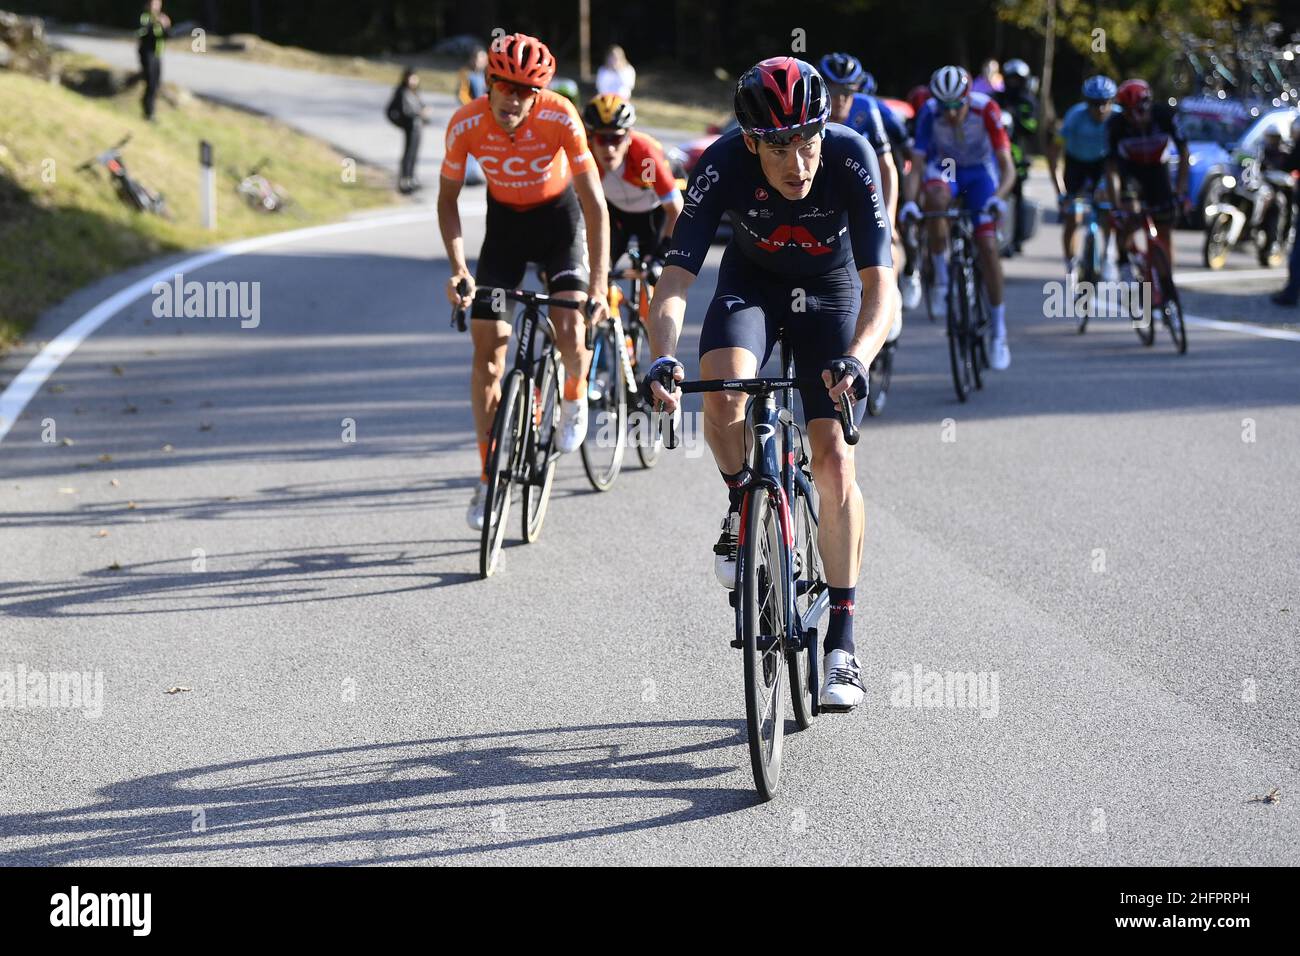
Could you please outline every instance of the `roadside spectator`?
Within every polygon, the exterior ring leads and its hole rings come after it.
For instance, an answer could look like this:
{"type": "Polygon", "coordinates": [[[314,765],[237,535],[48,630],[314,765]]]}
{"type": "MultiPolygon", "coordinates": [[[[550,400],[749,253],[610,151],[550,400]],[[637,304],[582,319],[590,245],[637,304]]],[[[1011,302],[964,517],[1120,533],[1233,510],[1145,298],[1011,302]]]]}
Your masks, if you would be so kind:
{"type": "MultiPolygon", "coordinates": [[[[1281,306],[1294,307],[1300,304],[1300,239],[1293,243],[1289,258],[1288,269],[1288,280],[1284,288],[1270,297],[1273,303],[1281,306]]],[[[1274,161],[1276,167],[1293,173],[1300,169],[1300,118],[1296,118],[1290,129],[1290,151],[1275,154],[1274,161]]]]}
{"type": "Polygon", "coordinates": [[[975,77],[971,85],[972,90],[990,95],[1004,91],[1004,84],[999,62],[995,59],[990,58],[984,62],[979,71],[979,75],[975,77]]]}
{"type": "Polygon", "coordinates": [[[461,68],[458,74],[458,98],[460,103],[464,105],[481,96],[486,95],[487,91],[485,72],[488,61],[487,53],[484,48],[478,46],[470,56],[465,66],[461,68]]]}
{"type": "Polygon", "coordinates": [[[636,71],[630,64],[622,47],[618,45],[610,45],[604,63],[597,71],[596,86],[598,94],[614,94],[630,100],[636,80],[636,71]]]}
{"type": "Polygon", "coordinates": [[[399,127],[404,131],[405,140],[398,181],[398,192],[409,194],[423,188],[416,175],[416,168],[423,124],[431,113],[431,108],[424,105],[418,93],[419,77],[414,69],[407,67],[394,93],[389,111],[391,117],[400,117],[399,127]]]}
{"type": "Polygon", "coordinates": [[[156,98],[161,81],[161,61],[167,32],[171,27],[171,20],[162,10],[162,0],[150,0],[141,14],[137,34],[139,42],[138,49],[142,76],[145,86],[142,103],[145,118],[151,122],[154,118],[156,98]]]}

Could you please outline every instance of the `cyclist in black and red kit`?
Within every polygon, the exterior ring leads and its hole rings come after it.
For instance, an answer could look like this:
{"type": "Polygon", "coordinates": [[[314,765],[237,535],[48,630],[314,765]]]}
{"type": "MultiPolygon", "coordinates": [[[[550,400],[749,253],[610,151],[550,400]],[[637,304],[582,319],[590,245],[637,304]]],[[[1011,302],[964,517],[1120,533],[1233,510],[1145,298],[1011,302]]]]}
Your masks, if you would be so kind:
{"type": "MultiPolygon", "coordinates": [[[[1169,233],[1176,210],[1186,206],[1190,166],[1188,146],[1178,126],[1173,108],[1164,103],[1155,103],[1148,83],[1140,79],[1129,79],[1120,84],[1115,98],[1122,111],[1111,116],[1107,123],[1107,174],[1111,203],[1119,210],[1122,195],[1126,188],[1137,195],[1151,211],[1160,243],[1168,254],[1171,269],[1173,265],[1173,251],[1169,233]],[[1176,192],[1170,184],[1164,161],[1165,153],[1171,142],[1179,155],[1176,192]]],[[[1137,224],[1133,217],[1120,214],[1116,216],[1117,244],[1120,251],[1121,280],[1133,280],[1125,249],[1127,236],[1137,224]]]]}
{"type": "MultiPolygon", "coordinates": [[[[700,336],[700,375],[708,380],[753,377],[775,347],[784,326],[794,357],[799,389],[821,509],[819,536],[831,601],[821,702],[839,711],[859,704],[864,691],[853,641],[852,616],[864,542],[864,509],[851,453],[839,428],[837,401],[851,387],[859,399],[866,397],[866,373],[890,329],[895,307],[890,230],[875,153],[865,139],[846,127],[829,122],[830,101],[825,81],[810,64],[788,56],[761,61],[741,77],[734,96],[739,127],[713,143],[697,162],[654,296],[649,323],[656,360],[646,381],[655,399],[674,410],[678,393],[663,388],[665,378],[684,379],[684,367],[673,357],[683,324],[687,292],[699,272],[723,214],[729,211],[734,226],[700,336]],[[852,372],[835,382],[829,367],[842,360],[852,372]]],[[[715,572],[725,587],[734,587],[740,494],[750,477],[745,458],[744,397],[723,392],[704,395],[704,432],[732,499],[715,552],[715,572]]]]}

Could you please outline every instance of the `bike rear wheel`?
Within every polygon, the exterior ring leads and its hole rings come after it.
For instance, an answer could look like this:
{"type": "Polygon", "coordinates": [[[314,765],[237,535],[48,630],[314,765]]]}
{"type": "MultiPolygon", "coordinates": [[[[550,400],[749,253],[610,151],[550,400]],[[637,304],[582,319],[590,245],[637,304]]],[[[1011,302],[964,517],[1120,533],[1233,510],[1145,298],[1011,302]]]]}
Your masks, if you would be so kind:
{"type": "MultiPolygon", "coordinates": [[[[1155,317],[1156,307],[1154,303],[1154,295],[1155,289],[1152,283],[1152,273],[1149,262],[1145,262],[1138,274],[1143,276],[1149,289],[1153,289],[1153,294],[1143,297],[1138,297],[1137,301],[1144,301],[1144,313],[1140,320],[1133,325],[1141,342],[1146,346],[1153,346],[1155,337],[1155,317]]],[[[1131,296],[1129,301],[1134,301],[1131,296]]]]}
{"type": "Polygon", "coordinates": [[[819,621],[808,620],[813,608],[825,594],[826,583],[817,541],[818,527],[815,506],[805,495],[796,492],[792,516],[795,534],[794,554],[797,564],[795,571],[795,608],[804,626],[805,650],[788,654],[790,691],[795,722],[799,730],[807,729],[813,722],[815,715],[813,695],[820,695],[816,663],[819,651],[817,637],[819,621]]]}
{"type": "Polygon", "coordinates": [[[554,442],[560,416],[559,377],[554,353],[549,353],[541,359],[541,381],[533,385],[532,400],[529,411],[532,417],[524,451],[528,465],[523,497],[523,536],[526,543],[533,543],[539,536],[546,516],[558,455],[554,450],[554,442]]]}
{"type": "Polygon", "coordinates": [[[951,368],[955,389],[960,402],[965,402],[974,387],[972,363],[968,345],[968,330],[970,321],[969,304],[966,300],[966,290],[964,276],[957,272],[950,276],[947,307],[947,334],[951,368]]]}
{"type": "Polygon", "coordinates": [[[1183,312],[1169,262],[1162,247],[1155,247],[1152,254],[1152,270],[1154,280],[1159,284],[1160,290],[1163,321],[1169,329],[1178,354],[1185,354],[1187,350],[1187,335],[1183,312]]]}
{"type": "Polygon", "coordinates": [[[591,485],[598,491],[607,491],[612,487],[621,469],[626,447],[627,394],[620,350],[626,348],[625,343],[618,341],[612,320],[598,330],[593,345],[593,356],[588,379],[588,404],[589,418],[588,433],[580,449],[583,466],[591,485]]]}
{"type": "Polygon", "coordinates": [[[743,649],[747,728],[753,778],[762,800],[770,800],[779,786],[784,730],[784,683],[788,669],[785,654],[787,581],[784,542],[777,511],[769,490],[760,487],[747,495],[742,531],[744,543],[739,549],[738,586],[740,593],[738,609],[743,649]]]}
{"type": "Polygon", "coordinates": [[[512,486],[516,477],[525,433],[528,410],[527,381],[522,371],[514,370],[505,379],[489,442],[486,472],[487,478],[484,518],[480,544],[480,576],[487,579],[496,569],[504,538],[512,497],[512,486]]]}
{"type": "Polygon", "coordinates": [[[882,414],[886,404],[892,376],[893,353],[896,347],[895,343],[887,343],[873,361],[869,371],[868,380],[867,413],[874,417],[882,414]]]}

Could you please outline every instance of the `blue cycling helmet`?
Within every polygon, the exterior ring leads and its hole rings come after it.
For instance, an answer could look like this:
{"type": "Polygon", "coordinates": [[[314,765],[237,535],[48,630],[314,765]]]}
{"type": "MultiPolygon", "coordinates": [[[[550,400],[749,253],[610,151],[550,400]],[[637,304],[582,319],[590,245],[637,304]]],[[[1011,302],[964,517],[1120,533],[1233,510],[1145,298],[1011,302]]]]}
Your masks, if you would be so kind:
{"type": "Polygon", "coordinates": [[[859,60],[850,54],[844,53],[831,53],[822,57],[817,68],[827,83],[837,85],[861,88],[865,78],[870,76],[863,69],[859,60]]]}
{"type": "Polygon", "coordinates": [[[874,95],[877,88],[876,80],[871,72],[863,71],[862,92],[868,95],[874,95]]]}
{"type": "Polygon", "coordinates": [[[1103,75],[1095,75],[1085,80],[1082,87],[1082,92],[1085,99],[1096,101],[1104,101],[1114,99],[1117,93],[1117,87],[1114,81],[1103,75]]]}

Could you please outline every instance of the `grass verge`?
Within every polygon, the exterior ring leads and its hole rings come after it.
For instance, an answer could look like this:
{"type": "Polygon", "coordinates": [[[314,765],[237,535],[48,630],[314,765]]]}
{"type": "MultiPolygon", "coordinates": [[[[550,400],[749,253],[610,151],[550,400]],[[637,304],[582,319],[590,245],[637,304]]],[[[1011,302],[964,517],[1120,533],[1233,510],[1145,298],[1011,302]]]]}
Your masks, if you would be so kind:
{"type": "Polygon", "coordinates": [[[384,176],[364,166],[349,174],[344,158],[328,146],[272,120],[171,92],[174,103],[159,101],[156,124],[141,119],[138,86],[112,97],[86,97],[58,85],[20,74],[0,70],[0,189],[0,352],[20,338],[42,312],[81,286],[160,254],[204,247],[234,239],[340,219],[351,212],[393,201],[384,176]],[[119,199],[106,169],[78,172],[77,166],[130,133],[132,139],[122,152],[132,176],[166,196],[172,220],[135,212],[119,199]],[[265,214],[252,209],[238,196],[231,168],[246,170],[266,155],[272,158],[265,174],[289,193],[297,207],[294,213],[265,214]],[[212,142],[218,170],[218,230],[203,230],[199,220],[199,141],[212,142]]]}

